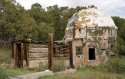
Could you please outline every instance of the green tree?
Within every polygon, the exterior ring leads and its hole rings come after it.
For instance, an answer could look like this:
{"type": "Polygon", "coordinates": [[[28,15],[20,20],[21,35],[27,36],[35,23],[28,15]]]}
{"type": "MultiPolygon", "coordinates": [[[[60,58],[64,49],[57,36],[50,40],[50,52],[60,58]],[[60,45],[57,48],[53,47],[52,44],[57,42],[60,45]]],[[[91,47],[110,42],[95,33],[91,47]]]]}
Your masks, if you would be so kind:
{"type": "Polygon", "coordinates": [[[46,14],[45,9],[43,9],[41,5],[37,3],[33,4],[32,3],[31,10],[30,8],[29,12],[32,18],[33,17],[37,23],[44,22],[45,22],[46,15],[45,17],[46,14]]]}
{"type": "Polygon", "coordinates": [[[114,49],[115,51],[116,52],[121,55],[125,55],[125,34],[124,36],[125,32],[125,19],[118,17],[112,17],[115,23],[118,28],[117,35],[117,44],[114,49]]]}

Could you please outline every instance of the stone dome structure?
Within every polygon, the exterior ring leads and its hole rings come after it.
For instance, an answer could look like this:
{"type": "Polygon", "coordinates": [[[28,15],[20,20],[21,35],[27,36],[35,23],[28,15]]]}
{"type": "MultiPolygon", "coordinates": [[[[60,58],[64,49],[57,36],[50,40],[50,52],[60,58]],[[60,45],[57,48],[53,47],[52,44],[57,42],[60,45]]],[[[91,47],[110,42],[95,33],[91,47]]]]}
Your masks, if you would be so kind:
{"type": "Polygon", "coordinates": [[[84,9],[79,11],[79,12],[74,14],[68,21],[68,22],[65,32],[65,37],[66,41],[69,40],[71,40],[73,36],[72,37],[73,33],[72,30],[75,26],[75,30],[76,32],[75,37],[81,38],[85,38],[83,36],[83,33],[79,33],[78,30],[82,30],[80,31],[84,32],[84,28],[87,27],[107,27],[115,29],[117,29],[117,28],[112,18],[110,17],[112,16],[109,16],[105,13],[95,8],[87,8],[89,9],[84,9]]]}

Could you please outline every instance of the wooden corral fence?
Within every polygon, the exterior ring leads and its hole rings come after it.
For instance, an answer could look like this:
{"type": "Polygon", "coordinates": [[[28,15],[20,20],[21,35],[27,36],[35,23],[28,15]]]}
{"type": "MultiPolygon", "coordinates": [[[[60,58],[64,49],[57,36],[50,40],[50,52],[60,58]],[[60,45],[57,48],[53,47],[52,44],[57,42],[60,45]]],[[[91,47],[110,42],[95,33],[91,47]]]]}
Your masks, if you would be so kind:
{"type": "Polygon", "coordinates": [[[44,44],[29,44],[28,58],[29,62],[29,66],[30,68],[37,67],[41,64],[46,64],[48,61],[48,46],[44,44]]]}
{"type": "Polygon", "coordinates": [[[41,64],[45,64],[48,68],[49,70],[53,70],[53,62],[56,60],[63,60],[66,62],[64,63],[68,65],[68,67],[73,67],[73,63],[71,62],[73,62],[71,50],[72,50],[71,48],[71,44],[69,43],[70,44],[65,44],[61,41],[53,41],[53,35],[51,32],[48,36],[48,42],[44,43],[46,42],[40,42],[19,40],[17,41],[13,41],[12,44],[12,56],[14,60],[14,66],[17,67],[26,67],[33,68],[37,67],[41,64]]]}
{"type": "Polygon", "coordinates": [[[26,67],[24,66],[32,68],[33,67],[38,66],[37,62],[43,62],[41,61],[46,60],[47,62],[48,58],[48,45],[47,45],[42,42],[35,42],[31,41],[33,42],[24,41],[20,40],[21,41],[13,41],[12,46],[12,56],[14,60],[15,67],[26,67]]]}

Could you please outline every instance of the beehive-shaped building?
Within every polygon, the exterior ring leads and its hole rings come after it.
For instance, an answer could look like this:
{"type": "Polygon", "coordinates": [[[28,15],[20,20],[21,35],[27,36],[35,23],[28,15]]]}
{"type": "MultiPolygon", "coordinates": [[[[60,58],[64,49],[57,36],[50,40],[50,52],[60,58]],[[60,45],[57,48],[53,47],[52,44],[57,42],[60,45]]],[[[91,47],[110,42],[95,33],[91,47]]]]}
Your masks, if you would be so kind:
{"type": "Polygon", "coordinates": [[[79,12],[74,14],[68,21],[68,23],[65,31],[65,35],[64,39],[65,43],[67,43],[71,42],[72,44],[72,45],[73,63],[75,67],[77,67],[83,64],[84,65],[97,65],[101,63],[103,63],[107,60],[107,56],[113,51],[111,50],[114,45],[116,41],[117,32],[117,28],[112,18],[101,11],[97,9],[93,8],[87,8],[89,9],[84,9],[80,11],[79,12]]]}

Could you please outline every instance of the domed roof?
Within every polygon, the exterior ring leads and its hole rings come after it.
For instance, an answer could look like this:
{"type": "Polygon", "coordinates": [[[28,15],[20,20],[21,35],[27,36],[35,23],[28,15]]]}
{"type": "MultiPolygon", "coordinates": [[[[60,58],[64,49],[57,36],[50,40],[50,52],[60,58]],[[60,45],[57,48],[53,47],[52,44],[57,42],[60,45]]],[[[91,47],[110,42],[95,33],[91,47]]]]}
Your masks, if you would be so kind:
{"type": "Polygon", "coordinates": [[[74,14],[68,21],[67,27],[66,30],[67,30],[75,25],[75,28],[81,28],[86,26],[89,27],[96,27],[94,26],[103,27],[111,27],[117,29],[116,24],[115,26],[114,22],[111,17],[107,15],[103,12],[95,8],[87,8],[89,9],[84,9],[79,11],[79,12],[74,14]]]}

